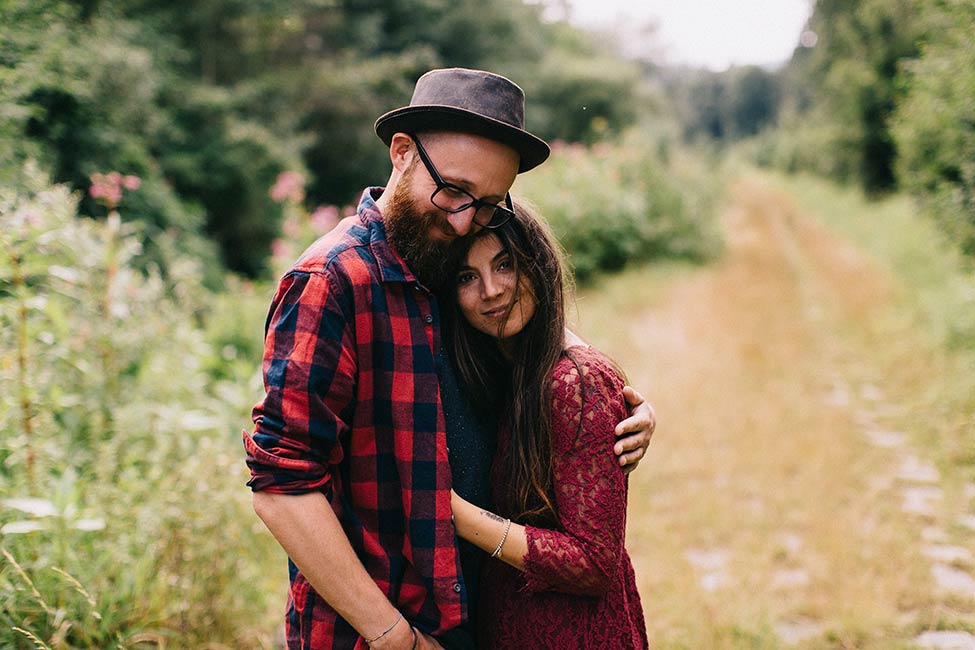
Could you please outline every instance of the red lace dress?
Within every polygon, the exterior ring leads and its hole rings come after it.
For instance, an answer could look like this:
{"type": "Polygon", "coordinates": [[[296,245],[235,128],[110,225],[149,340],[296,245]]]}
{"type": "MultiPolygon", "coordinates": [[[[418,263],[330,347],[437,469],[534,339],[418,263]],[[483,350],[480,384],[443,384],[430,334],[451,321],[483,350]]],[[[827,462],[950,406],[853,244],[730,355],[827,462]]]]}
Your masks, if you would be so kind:
{"type": "MultiPolygon", "coordinates": [[[[561,358],[553,374],[551,418],[555,453],[554,486],[560,526],[554,530],[527,527],[528,551],[524,573],[498,560],[486,560],[481,578],[478,623],[479,648],[486,650],[513,648],[592,649],[642,649],[648,647],[645,623],[632,565],[624,546],[627,481],[613,453],[615,425],[627,415],[622,393],[623,382],[606,358],[592,348],[572,347],[561,358]]],[[[494,473],[494,497],[502,494],[506,484],[494,473]]],[[[499,456],[506,452],[506,431],[499,432],[499,456]]]]}

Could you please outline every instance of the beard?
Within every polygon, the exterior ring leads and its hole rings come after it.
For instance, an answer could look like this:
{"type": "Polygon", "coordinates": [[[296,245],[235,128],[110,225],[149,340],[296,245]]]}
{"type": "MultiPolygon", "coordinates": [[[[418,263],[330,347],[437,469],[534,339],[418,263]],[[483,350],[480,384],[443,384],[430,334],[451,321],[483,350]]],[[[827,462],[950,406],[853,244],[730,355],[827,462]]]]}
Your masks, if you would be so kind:
{"type": "Polygon", "coordinates": [[[412,174],[412,167],[398,182],[388,204],[384,219],[388,242],[406,263],[408,267],[427,288],[436,291],[443,287],[453,266],[453,262],[459,253],[461,238],[457,238],[452,241],[442,241],[431,238],[431,230],[438,227],[447,232],[452,231],[449,224],[439,213],[422,213],[410,193],[408,181],[412,174]]]}

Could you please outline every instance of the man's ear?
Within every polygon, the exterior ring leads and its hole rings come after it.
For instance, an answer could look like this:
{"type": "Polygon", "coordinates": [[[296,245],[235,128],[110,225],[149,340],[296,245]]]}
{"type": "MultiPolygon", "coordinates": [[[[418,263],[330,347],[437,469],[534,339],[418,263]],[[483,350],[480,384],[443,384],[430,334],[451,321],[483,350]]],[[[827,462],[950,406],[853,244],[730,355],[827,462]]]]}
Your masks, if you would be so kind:
{"type": "Polygon", "coordinates": [[[415,147],[412,138],[404,133],[398,132],[393,135],[390,144],[390,158],[394,169],[401,173],[407,169],[415,153],[415,147]]]}

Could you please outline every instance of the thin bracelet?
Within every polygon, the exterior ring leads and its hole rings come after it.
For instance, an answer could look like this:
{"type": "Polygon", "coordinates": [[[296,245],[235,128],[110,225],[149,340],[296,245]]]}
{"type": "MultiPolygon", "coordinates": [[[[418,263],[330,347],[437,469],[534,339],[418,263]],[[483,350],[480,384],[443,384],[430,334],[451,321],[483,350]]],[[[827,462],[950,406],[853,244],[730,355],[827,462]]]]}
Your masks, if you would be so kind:
{"type": "Polygon", "coordinates": [[[496,558],[500,557],[501,551],[509,532],[511,524],[511,520],[506,518],[506,525],[501,539],[498,545],[490,557],[492,558],[496,558]]]}
{"type": "Polygon", "coordinates": [[[380,639],[390,632],[403,618],[402,612],[400,612],[398,618],[394,622],[394,623],[387,628],[380,634],[372,639],[368,640],[365,640],[366,644],[369,645],[380,639]]]}
{"type": "Polygon", "coordinates": [[[413,643],[411,649],[412,650],[416,650],[418,641],[418,637],[416,629],[412,626],[410,627],[413,637],[413,643]]]}

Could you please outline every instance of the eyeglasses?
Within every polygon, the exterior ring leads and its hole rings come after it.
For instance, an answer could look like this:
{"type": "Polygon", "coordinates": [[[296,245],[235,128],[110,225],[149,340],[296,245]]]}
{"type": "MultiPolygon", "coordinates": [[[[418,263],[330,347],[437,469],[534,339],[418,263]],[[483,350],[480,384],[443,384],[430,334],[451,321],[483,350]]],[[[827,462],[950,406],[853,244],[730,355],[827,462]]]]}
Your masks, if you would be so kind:
{"type": "Polygon", "coordinates": [[[473,206],[475,207],[474,222],[484,228],[493,229],[501,227],[514,216],[513,207],[510,194],[506,193],[503,206],[499,204],[477,198],[459,186],[445,182],[434,166],[422,145],[415,135],[411,135],[421,160],[437,187],[430,197],[431,202],[438,208],[449,213],[463,212],[473,206]]]}

